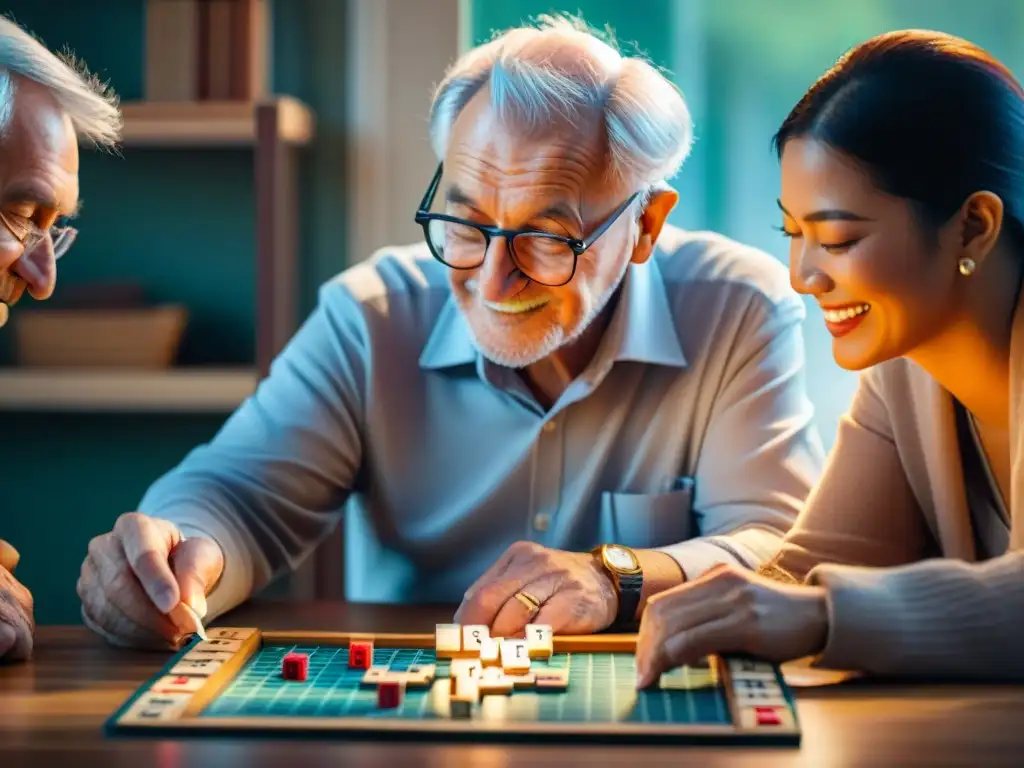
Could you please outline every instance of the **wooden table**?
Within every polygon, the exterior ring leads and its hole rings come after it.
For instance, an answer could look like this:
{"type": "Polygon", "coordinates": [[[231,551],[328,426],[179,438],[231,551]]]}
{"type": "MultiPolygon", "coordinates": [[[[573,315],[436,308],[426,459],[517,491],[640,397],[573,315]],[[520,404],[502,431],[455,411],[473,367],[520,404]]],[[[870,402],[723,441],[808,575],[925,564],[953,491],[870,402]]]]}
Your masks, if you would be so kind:
{"type": "MultiPolygon", "coordinates": [[[[30,663],[0,666],[0,767],[59,764],[71,768],[92,765],[167,768],[221,764],[249,768],[294,764],[303,768],[322,766],[378,766],[385,768],[426,765],[438,768],[589,765],[632,768],[641,753],[643,767],[660,765],[744,768],[872,766],[1007,766],[1024,764],[1024,686],[939,686],[854,683],[799,691],[799,712],[805,735],[799,749],[695,748],[433,744],[229,739],[153,740],[112,740],[101,734],[102,723],[135,688],[154,674],[166,659],[165,655],[110,648],[81,627],[40,627],[34,659],[30,663]]],[[[432,632],[436,622],[451,620],[451,607],[402,608],[324,603],[287,604],[253,602],[218,620],[215,624],[280,629],[432,632]]]]}

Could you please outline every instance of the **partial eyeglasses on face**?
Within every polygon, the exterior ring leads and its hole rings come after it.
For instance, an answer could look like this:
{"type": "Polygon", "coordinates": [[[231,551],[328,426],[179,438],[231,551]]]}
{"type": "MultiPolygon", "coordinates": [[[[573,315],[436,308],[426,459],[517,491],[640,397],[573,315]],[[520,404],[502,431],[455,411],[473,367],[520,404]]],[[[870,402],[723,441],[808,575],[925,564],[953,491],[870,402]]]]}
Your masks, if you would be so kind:
{"type": "Polygon", "coordinates": [[[8,231],[23,247],[23,255],[32,253],[47,238],[51,239],[55,259],[58,259],[68,251],[77,236],[78,232],[75,228],[69,225],[69,219],[62,217],[52,226],[44,230],[30,223],[18,226],[12,223],[6,214],[0,211],[0,221],[8,231]]]}

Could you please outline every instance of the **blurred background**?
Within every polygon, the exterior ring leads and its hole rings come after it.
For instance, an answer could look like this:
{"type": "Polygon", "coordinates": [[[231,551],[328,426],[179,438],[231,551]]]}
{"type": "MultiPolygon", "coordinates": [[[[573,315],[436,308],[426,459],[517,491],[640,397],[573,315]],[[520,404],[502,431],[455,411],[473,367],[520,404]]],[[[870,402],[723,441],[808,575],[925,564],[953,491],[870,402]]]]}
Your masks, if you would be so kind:
{"type": "MultiPolygon", "coordinates": [[[[55,49],[70,49],[119,93],[125,109],[127,135],[119,155],[84,151],[81,166],[82,210],[77,243],[61,263],[53,306],[21,304],[0,336],[0,532],[23,555],[17,574],[34,592],[39,623],[79,623],[75,583],[90,537],[108,531],[119,514],[133,509],[149,484],[215,431],[253,387],[270,360],[311,309],[320,283],[386,244],[419,239],[411,216],[436,165],[427,143],[425,118],[432,86],[459,51],[540,12],[569,12],[613,33],[626,52],[640,50],[681,86],[697,123],[694,153],[673,182],[682,195],[671,221],[686,228],[716,230],[786,259],[785,242],[775,230],[778,170],[769,139],[799,96],[845,49],[871,35],[896,28],[925,27],[961,35],[989,49],[1019,75],[1024,68],[1024,2],[1010,0],[628,0],[128,0],[7,0],[0,9],[55,49]]],[[[809,303],[806,323],[808,386],[826,447],[854,389],[855,378],[835,366],[819,311],[809,303]]],[[[310,595],[342,558],[337,536],[295,576],[269,588],[272,594],[310,595]]]]}

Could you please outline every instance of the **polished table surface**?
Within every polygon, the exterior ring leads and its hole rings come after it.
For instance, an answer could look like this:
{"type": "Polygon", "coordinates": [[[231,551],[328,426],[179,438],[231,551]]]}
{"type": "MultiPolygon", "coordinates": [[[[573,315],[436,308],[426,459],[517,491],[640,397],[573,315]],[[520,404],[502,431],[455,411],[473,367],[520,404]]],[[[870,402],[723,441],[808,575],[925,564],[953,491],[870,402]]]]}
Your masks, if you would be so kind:
{"type": "MultiPolygon", "coordinates": [[[[746,768],[869,766],[1024,766],[1024,686],[915,685],[856,681],[798,690],[798,708],[804,734],[800,748],[682,747],[404,743],[331,740],[312,741],[208,737],[185,739],[111,739],[102,734],[103,721],[139,686],[160,669],[168,654],[131,651],[109,647],[82,627],[39,627],[33,661],[0,666],[0,767],[59,765],[75,768],[91,765],[171,768],[208,765],[249,767],[293,764],[306,768],[329,765],[400,767],[426,764],[437,768],[588,765],[628,768],[660,765],[746,768]]],[[[214,625],[272,629],[404,632],[432,632],[436,622],[451,621],[451,607],[390,607],[327,603],[286,603],[252,602],[217,620],[214,625]]]]}

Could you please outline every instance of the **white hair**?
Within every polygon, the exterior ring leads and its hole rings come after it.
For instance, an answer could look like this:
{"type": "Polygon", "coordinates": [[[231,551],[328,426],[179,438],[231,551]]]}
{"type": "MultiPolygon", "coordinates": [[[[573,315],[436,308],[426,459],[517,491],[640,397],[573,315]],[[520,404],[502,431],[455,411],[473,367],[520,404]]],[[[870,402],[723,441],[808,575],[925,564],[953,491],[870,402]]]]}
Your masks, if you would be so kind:
{"type": "Polygon", "coordinates": [[[431,145],[439,159],[444,159],[453,124],[466,104],[485,86],[489,86],[490,106],[501,120],[512,120],[530,130],[542,128],[559,118],[572,124],[596,112],[603,114],[609,155],[607,171],[626,183],[637,184],[644,192],[674,176],[690,151],[693,134],[691,117],[679,88],[642,58],[623,56],[615,46],[600,39],[581,22],[571,17],[543,15],[531,26],[515,28],[464,54],[449,69],[435,91],[429,119],[431,145]]]}
{"type": "Polygon", "coordinates": [[[69,53],[59,55],[52,52],[28,32],[9,19],[0,17],[0,135],[6,130],[13,113],[18,76],[35,82],[50,91],[58,106],[69,116],[78,139],[99,147],[110,147],[119,141],[123,122],[117,98],[106,84],[102,83],[69,53]]]}

